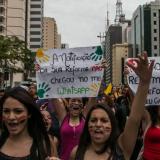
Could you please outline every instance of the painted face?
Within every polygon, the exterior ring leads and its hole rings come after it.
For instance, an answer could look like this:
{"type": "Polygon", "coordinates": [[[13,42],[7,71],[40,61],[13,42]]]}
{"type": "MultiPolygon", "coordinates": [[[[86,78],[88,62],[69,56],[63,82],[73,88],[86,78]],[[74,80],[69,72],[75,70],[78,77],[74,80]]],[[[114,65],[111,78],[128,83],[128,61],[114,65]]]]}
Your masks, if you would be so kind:
{"type": "Polygon", "coordinates": [[[80,98],[71,98],[69,101],[69,111],[71,116],[79,116],[79,115],[82,111],[83,106],[82,99],[80,98]]]}
{"type": "Polygon", "coordinates": [[[28,132],[27,127],[28,118],[31,116],[29,115],[27,110],[22,103],[21,103],[17,100],[13,98],[10,97],[6,99],[3,105],[2,119],[9,132],[9,134],[13,136],[16,135],[26,132],[28,132]]]}
{"type": "Polygon", "coordinates": [[[41,112],[43,116],[44,120],[47,130],[48,131],[51,127],[52,123],[52,119],[50,113],[49,112],[44,110],[45,111],[41,111],[41,112]]]}
{"type": "Polygon", "coordinates": [[[88,125],[90,136],[93,143],[100,144],[104,144],[106,141],[110,136],[112,128],[110,120],[108,114],[102,109],[95,109],[91,114],[91,116],[89,120],[88,125]]]}

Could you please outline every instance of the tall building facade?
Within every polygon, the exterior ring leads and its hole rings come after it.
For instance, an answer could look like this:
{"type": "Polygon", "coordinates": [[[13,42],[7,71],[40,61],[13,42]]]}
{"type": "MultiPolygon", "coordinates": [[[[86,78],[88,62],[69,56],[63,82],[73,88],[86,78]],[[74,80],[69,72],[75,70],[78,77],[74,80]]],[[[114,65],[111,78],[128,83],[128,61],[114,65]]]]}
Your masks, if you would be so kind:
{"type": "Polygon", "coordinates": [[[125,84],[126,82],[124,78],[124,73],[123,75],[124,69],[124,67],[126,58],[128,58],[129,54],[131,51],[131,45],[127,43],[122,43],[124,44],[116,44],[112,46],[112,84],[115,86],[119,86],[121,84],[125,84]]]}
{"type": "Polygon", "coordinates": [[[108,85],[111,81],[112,83],[112,45],[119,43],[122,43],[122,27],[118,25],[111,25],[110,27],[109,25],[108,31],[106,33],[106,37],[104,47],[105,45],[105,53],[104,57],[107,61],[107,67],[105,71],[104,76],[106,82],[108,85]]]}
{"type": "Polygon", "coordinates": [[[30,25],[29,29],[30,27],[30,32],[29,47],[32,51],[36,51],[38,48],[42,48],[43,38],[43,30],[42,32],[43,26],[43,12],[44,4],[44,0],[30,0],[30,8],[29,6],[30,13],[28,18],[30,19],[30,25]]]}
{"type": "Polygon", "coordinates": [[[131,30],[132,36],[132,40],[131,42],[133,46],[133,56],[136,57],[138,53],[140,53],[145,50],[146,51],[148,52],[148,56],[160,56],[160,14],[160,1],[158,0],[154,1],[149,3],[150,4],[141,5],[136,9],[132,17],[131,30]]]}
{"type": "MultiPolygon", "coordinates": [[[[26,0],[0,0],[0,35],[7,36],[15,36],[19,38],[21,40],[26,42],[27,45],[26,35],[28,30],[26,24],[27,20],[26,19],[26,0]]],[[[23,74],[21,73],[13,73],[12,70],[8,69],[11,67],[7,65],[6,66],[8,74],[8,78],[7,78],[5,83],[5,87],[14,85],[18,83],[23,80],[23,74]]],[[[23,68],[23,67],[22,63],[19,62],[15,65],[18,67],[23,68]]],[[[2,68],[2,73],[4,73],[5,68],[2,68]]]]}
{"type": "MultiPolygon", "coordinates": [[[[43,14],[43,10],[44,0],[0,0],[0,35],[7,36],[16,36],[21,40],[25,41],[26,47],[32,50],[32,51],[36,51],[37,49],[42,47],[42,38],[43,14]]],[[[23,74],[21,73],[12,73],[12,71],[10,71],[10,75],[13,77],[10,76],[10,80],[7,82],[11,84],[9,85],[13,85],[17,84],[23,80],[23,74]]],[[[23,64],[19,63],[15,64],[19,67],[23,67],[23,64]]]]}
{"type": "Polygon", "coordinates": [[[9,36],[17,36],[19,39],[24,40],[25,40],[25,13],[26,7],[25,0],[0,0],[0,35],[9,36]]]}
{"type": "Polygon", "coordinates": [[[43,20],[43,49],[47,50],[51,48],[60,48],[61,44],[61,41],[60,34],[58,34],[58,31],[56,22],[54,18],[46,17],[44,17],[43,20]]]}

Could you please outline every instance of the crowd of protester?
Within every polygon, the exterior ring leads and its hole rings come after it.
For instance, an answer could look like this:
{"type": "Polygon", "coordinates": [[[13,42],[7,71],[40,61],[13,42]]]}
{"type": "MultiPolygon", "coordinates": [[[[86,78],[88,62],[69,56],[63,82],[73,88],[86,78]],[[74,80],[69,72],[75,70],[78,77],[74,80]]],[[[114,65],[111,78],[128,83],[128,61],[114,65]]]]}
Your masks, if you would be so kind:
{"type": "Polygon", "coordinates": [[[80,98],[72,98],[42,99],[38,99],[36,85],[34,83],[29,86],[19,86],[6,91],[3,90],[0,95],[0,160],[59,160],[57,159],[66,160],[134,160],[138,159],[149,160],[160,160],[160,110],[158,106],[151,106],[145,107],[146,99],[151,77],[152,76],[153,62],[149,64],[147,56],[144,52],[137,60],[138,64],[136,67],[132,64],[128,63],[127,65],[133,69],[140,79],[138,86],[137,92],[134,96],[127,85],[112,86],[112,91],[108,94],[107,94],[102,90],[97,97],[89,98],[84,97],[80,98]]]}

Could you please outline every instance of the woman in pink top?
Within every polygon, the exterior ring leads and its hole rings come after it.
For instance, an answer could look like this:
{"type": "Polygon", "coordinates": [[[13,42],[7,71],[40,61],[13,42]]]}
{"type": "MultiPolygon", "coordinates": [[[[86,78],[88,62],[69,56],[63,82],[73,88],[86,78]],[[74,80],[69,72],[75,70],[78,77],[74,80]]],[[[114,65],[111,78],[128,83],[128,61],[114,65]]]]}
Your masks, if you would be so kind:
{"type": "Polygon", "coordinates": [[[82,98],[70,98],[68,104],[68,113],[67,111],[65,107],[66,107],[61,99],[53,99],[54,107],[55,105],[55,110],[59,119],[61,125],[60,130],[60,159],[65,160],[69,160],[72,149],[77,145],[78,145],[81,133],[82,133],[84,124],[85,121],[82,113],[83,109],[83,107],[82,98]]]}

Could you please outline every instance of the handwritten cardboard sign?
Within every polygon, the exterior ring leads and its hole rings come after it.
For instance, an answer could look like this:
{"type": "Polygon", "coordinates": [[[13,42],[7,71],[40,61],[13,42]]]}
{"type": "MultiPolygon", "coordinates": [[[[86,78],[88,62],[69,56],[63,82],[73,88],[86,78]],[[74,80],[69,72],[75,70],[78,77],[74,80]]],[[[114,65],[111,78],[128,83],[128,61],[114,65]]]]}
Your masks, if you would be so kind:
{"type": "MultiPolygon", "coordinates": [[[[148,93],[146,104],[146,106],[151,105],[160,105],[160,57],[149,57],[149,63],[153,60],[155,61],[153,70],[152,77],[150,84],[150,87],[148,93]]],[[[135,93],[136,93],[139,82],[139,78],[131,68],[129,68],[129,74],[127,75],[127,79],[129,86],[135,95],[135,93]]],[[[127,58],[127,61],[131,61],[133,60],[129,58],[128,60],[127,58]]],[[[134,62],[136,66],[136,62],[133,61],[133,64],[134,62]]]]}
{"type": "Polygon", "coordinates": [[[100,86],[103,75],[103,70],[101,63],[103,56],[102,50],[100,46],[96,46],[92,47],[82,47],[78,48],[60,49],[52,49],[45,51],[39,49],[36,54],[36,66],[37,72],[36,70],[37,89],[39,98],[43,99],[44,98],[56,98],[79,97],[93,97],[97,96],[100,86]]]}

